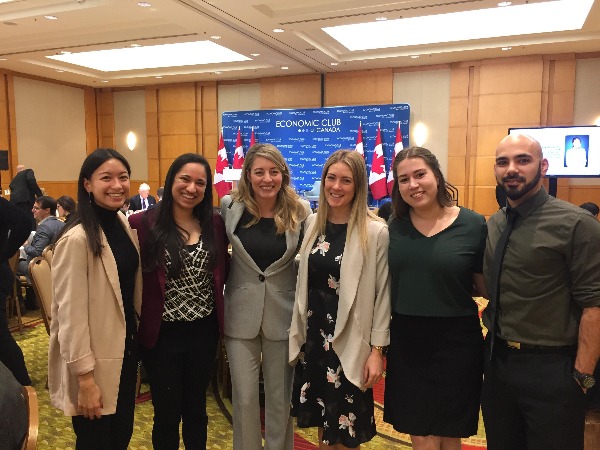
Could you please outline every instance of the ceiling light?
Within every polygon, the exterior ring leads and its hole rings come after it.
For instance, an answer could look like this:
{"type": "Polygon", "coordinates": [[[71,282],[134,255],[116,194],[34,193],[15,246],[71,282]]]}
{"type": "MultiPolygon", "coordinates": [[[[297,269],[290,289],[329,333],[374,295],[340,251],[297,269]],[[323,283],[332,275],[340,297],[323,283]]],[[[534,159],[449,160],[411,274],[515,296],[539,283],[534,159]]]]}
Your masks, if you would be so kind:
{"type": "Polygon", "coordinates": [[[141,44],[133,43],[129,45],[131,46],[130,47],[134,48],[141,47],[141,44]]]}
{"type": "Polygon", "coordinates": [[[287,66],[281,66],[281,69],[283,70],[287,70],[290,68],[287,66]]]}
{"type": "Polygon", "coordinates": [[[385,17],[381,16],[383,17],[378,17],[374,20],[379,21],[386,21],[387,19],[387,17],[385,17]]]}
{"type": "Polygon", "coordinates": [[[164,77],[160,76],[157,76],[154,78],[158,79],[162,79],[164,77]]]}
{"type": "Polygon", "coordinates": [[[58,18],[57,16],[51,15],[45,15],[44,17],[49,20],[57,20],[58,18]]]}
{"type": "Polygon", "coordinates": [[[56,72],[61,73],[63,73],[65,71],[57,69],[56,68],[56,72]]]}
{"type": "Polygon", "coordinates": [[[6,58],[0,58],[0,61],[5,61],[8,59],[6,58]]]}
{"type": "Polygon", "coordinates": [[[490,8],[393,20],[376,23],[372,21],[360,24],[335,26],[322,28],[325,32],[351,51],[378,49],[463,41],[564,31],[581,29],[595,0],[556,0],[546,2],[515,5],[509,8],[490,8]]]}
{"type": "Polygon", "coordinates": [[[102,83],[108,83],[108,80],[101,80],[102,83]]]}
{"type": "Polygon", "coordinates": [[[215,71],[214,73],[218,75],[222,74],[222,71],[215,71]]]}
{"type": "Polygon", "coordinates": [[[252,53],[251,56],[256,57],[260,56],[260,54],[258,53],[252,53]]]}
{"type": "Polygon", "coordinates": [[[331,64],[332,66],[336,66],[340,63],[334,62],[332,62],[331,64]]]}
{"type": "Polygon", "coordinates": [[[48,58],[105,72],[186,66],[247,61],[251,59],[211,41],[207,40],[192,42],[147,46],[135,48],[122,48],[110,50],[103,50],[82,52],[69,55],[60,55],[48,56],[48,58]]]}
{"type": "Polygon", "coordinates": [[[420,57],[420,55],[411,55],[412,60],[413,59],[416,59],[420,57]]]}
{"type": "Polygon", "coordinates": [[[507,51],[512,49],[513,48],[509,46],[507,47],[502,47],[503,52],[504,51],[507,51]]]}
{"type": "Polygon", "coordinates": [[[221,36],[217,35],[213,35],[212,34],[211,39],[217,40],[221,39],[221,36]]]}
{"type": "Polygon", "coordinates": [[[274,31],[272,32],[278,33],[282,33],[286,30],[280,28],[276,28],[272,30],[274,31]]]}
{"type": "Polygon", "coordinates": [[[137,4],[138,6],[143,7],[150,7],[153,5],[150,2],[146,1],[139,1],[137,4]]]}
{"type": "Polygon", "coordinates": [[[500,7],[504,7],[509,6],[513,3],[509,1],[501,1],[503,2],[499,2],[498,5],[500,7]]]}
{"type": "Polygon", "coordinates": [[[60,54],[63,55],[68,55],[72,54],[72,52],[68,51],[61,51],[60,54]]]}

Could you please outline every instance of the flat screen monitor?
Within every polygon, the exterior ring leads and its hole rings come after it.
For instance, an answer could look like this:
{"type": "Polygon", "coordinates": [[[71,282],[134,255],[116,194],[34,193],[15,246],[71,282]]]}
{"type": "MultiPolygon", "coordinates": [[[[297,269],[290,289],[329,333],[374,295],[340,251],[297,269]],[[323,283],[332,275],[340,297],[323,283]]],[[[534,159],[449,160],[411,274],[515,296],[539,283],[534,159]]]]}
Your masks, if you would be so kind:
{"type": "Polygon", "coordinates": [[[526,128],[509,128],[509,134],[524,134],[533,137],[541,144],[544,156],[550,162],[546,177],[600,177],[600,127],[594,126],[573,126],[571,127],[548,127],[526,128]]]}

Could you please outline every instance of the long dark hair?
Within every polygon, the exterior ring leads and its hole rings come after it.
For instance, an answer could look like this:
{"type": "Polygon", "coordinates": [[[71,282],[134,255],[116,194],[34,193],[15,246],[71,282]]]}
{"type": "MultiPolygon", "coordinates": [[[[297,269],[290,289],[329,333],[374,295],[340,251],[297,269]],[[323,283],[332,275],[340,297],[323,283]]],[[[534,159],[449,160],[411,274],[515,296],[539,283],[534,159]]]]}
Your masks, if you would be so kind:
{"type": "Polygon", "coordinates": [[[84,186],[85,180],[91,180],[92,174],[105,162],[112,159],[116,159],[122,163],[130,176],[131,172],[129,163],[120,153],[113,149],[107,148],[98,148],[88,155],[83,162],[78,179],[77,192],[78,207],[75,213],[75,218],[67,223],[59,235],[57,239],[70,229],[79,224],[81,224],[85,232],[89,246],[95,256],[100,256],[102,252],[101,229],[100,224],[95,211],[91,204],[94,200],[92,194],[87,192],[84,186]]]}
{"type": "Polygon", "coordinates": [[[173,195],[172,190],[175,177],[185,164],[192,163],[202,165],[205,169],[207,183],[203,200],[193,208],[193,214],[199,221],[201,228],[203,244],[210,256],[208,267],[210,271],[215,263],[215,242],[213,230],[213,208],[212,177],[210,165],[203,156],[191,153],[186,153],[175,159],[168,170],[164,186],[164,196],[155,209],[146,212],[142,220],[151,231],[142,254],[142,260],[143,270],[148,271],[154,270],[157,266],[165,264],[165,249],[169,252],[171,259],[171,266],[169,270],[169,276],[176,277],[180,274],[183,264],[182,253],[188,238],[183,229],[176,224],[173,214],[173,195]]]}
{"type": "Polygon", "coordinates": [[[437,159],[435,155],[429,150],[425,148],[413,146],[407,149],[402,149],[394,159],[393,164],[393,173],[394,185],[392,193],[392,199],[394,216],[399,218],[408,214],[410,207],[404,200],[399,192],[398,183],[397,168],[400,163],[406,159],[421,158],[433,173],[438,180],[438,186],[436,198],[440,207],[448,207],[453,205],[452,195],[449,190],[437,159]]]}

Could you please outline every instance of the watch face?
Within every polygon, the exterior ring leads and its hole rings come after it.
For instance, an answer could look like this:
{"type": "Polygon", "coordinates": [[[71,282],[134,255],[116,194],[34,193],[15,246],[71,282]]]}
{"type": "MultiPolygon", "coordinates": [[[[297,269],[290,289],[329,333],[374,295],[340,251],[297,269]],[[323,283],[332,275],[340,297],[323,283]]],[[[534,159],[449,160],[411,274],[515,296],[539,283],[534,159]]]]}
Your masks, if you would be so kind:
{"type": "Polygon", "coordinates": [[[584,376],[582,380],[582,386],[587,389],[588,389],[592,388],[595,384],[595,379],[592,377],[588,376],[584,376]]]}

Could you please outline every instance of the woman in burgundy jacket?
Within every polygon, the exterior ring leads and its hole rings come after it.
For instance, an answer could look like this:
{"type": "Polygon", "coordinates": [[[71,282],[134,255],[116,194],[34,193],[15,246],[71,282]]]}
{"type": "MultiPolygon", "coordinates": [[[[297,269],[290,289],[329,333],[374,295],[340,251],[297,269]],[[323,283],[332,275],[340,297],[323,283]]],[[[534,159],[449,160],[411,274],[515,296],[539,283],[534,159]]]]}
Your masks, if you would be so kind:
{"type": "Polygon", "coordinates": [[[156,208],[129,217],[132,228],[137,229],[141,252],[143,272],[143,303],[138,336],[144,365],[148,373],[154,409],[153,445],[156,450],[179,449],[179,425],[182,421],[182,434],[186,449],[205,449],[207,436],[206,393],[215,359],[219,332],[223,325],[223,290],[228,268],[227,242],[223,220],[213,209],[211,169],[206,159],[199,155],[189,153],[180,156],[173,162],[167,174],[163,199],[156,208]]]}

